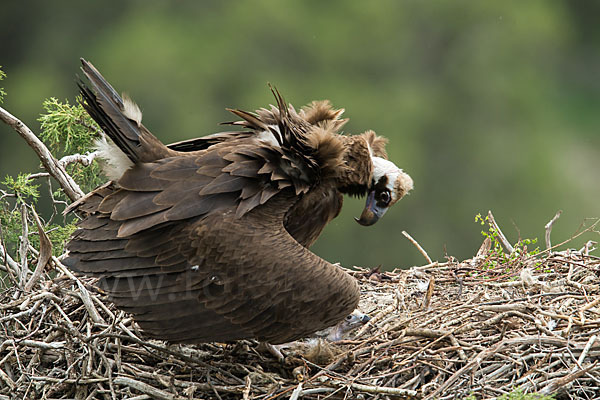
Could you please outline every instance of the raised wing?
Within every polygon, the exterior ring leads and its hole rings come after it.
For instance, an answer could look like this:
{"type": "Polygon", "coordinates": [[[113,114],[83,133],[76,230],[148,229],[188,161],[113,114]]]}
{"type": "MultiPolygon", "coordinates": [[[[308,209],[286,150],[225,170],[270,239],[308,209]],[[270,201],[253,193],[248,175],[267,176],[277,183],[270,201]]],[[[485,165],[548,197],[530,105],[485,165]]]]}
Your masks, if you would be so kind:
{"type": "Polygon", "coordinates": [[[129,159],[115,176],[115,183],[102,186],[73,206],[87,215],[68,244],[69,256],[63,261],[74,270],[101,277],[100,284],[119,307],[132,313],[143,328],[153,336],[175,342],[227,341],[244,338],[256,338],[276,343],[293,340],[336,323],[356,308],[359,295],[356,282],[341,270],[316,256],[300,244],[309,245],[341,206],[335,180],[347,171],[344,143],[337,133],[344,121],[338,118],[341,113],[322,102],[296,113],[274,89],[277,106],[251,113],[232,109],[242,120],[232,124],[246,127],[248,132],[219,134],[166,147],[142,125],[140,109],[129,99],[122,99],[91,64],[82,59],[82,68],[92,85],[91,89],[80,81],[85,108],[118,147],[102,150],[110,161],[111,151],[123,152],[129,159]],[[318,203],[319,194],[331,205],[308,229],[302,226],[302,214],[318,203]],[[293,239],[283,226],[285,220],[301,243],[293,239]]]}
{"type": "Polygon", "coordinates": [[[103,187],[78,208],[89,212],[68,246],[69,256],[64,262],[75,270],[102,277],[100,284],[119,307],[133,314],[144,330],[153,336],[175,342],[227,341],[244,338],[256,338],[274,343],[290,341],[331,325],[353,311],[358,301],[358,289],[354,280],[338,268],[317,257],[294,240],[283,227],[284,214],[296,200],[295,190],[289,185],[273,194],[265,206],[245,207],[241,216],[236,212],[243,203],[239,196],[251,182],[262,182],[255,176],[231,175],[237,163],[250,161],[257,162],[256,154],[246,151],[219,156],[216,148],[203,155],[176,158],[138,165],[126,173],[116,186],[103,187]],[[230,155],[249,153],[254,157],[239,159],[230,155]],[[224,173],[230,177],[219,179],[224,173]]]}

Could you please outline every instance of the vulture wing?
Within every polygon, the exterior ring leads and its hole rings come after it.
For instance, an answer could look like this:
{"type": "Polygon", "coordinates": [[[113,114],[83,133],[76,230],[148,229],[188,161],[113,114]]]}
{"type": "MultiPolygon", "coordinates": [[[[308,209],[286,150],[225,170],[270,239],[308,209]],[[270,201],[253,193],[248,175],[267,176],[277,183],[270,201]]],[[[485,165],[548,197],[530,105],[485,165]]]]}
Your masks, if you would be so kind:
{"type": "Polygon", "coordinates": [[[314,129],[289,106],[274,89],[278,106],[255,114],[232,109],[243,121],[234,124],[248,128],[246,132],[217,134],[164,147],[141,123],[141,112],[130,100],[121,98],[92,65],[83,60],[83,70],[92,84],[93,90],[80,83],[86,109],[130,160],[132,165],[112,184],[104,185],[73,206],[86,215],[68,245],[69,255],[63,262],[74,270],[101,278],[99,283],[118,307],[131,313],[146,332],[154,337],[175,342],[229,341],[245,338],[255,338],[276,344],[293,340],[335,324],[356,309],[359,297],[358,285],[351,276],[306,249],[342,205],[338,190],[322,182],[339,175],[343,151],[341,141],[320,127],[314,129]],[[323,221],[308,229],[302,227],[302,217],[321,197],[334,206],[319,218],[323,221]]]}
{"type": "MultiPolygon", "coordinates": [[[[260,187],[258,175],[251,177],[248,168],[234,176],[221,170],[238,171],[235,164],[254,160],[254,174],[269,163],[245,158],[231,162],[219,156],[219,148],[212,148],[203,154],[182,156],[137,165],[127,172],[116,185],[103,187],[78,207],[89,214],[81,223],[68,246],[70,256],[64,261],[71,269],[101,277],[100,285],[120,308],[133,314],[140,325],[149,335],[174,342],[228,341],[245,338],[256,338],[274,343],[287,342],[332,325],[354,310],[359,299],[355,280],[340,269],[321,259],[303,247],[287,233],[283,225],[284,214],[295,200],[295,191],[289,188],[271,193],[260,187]],[[238,218],[241,192],[254,185],[257,207],[242,207],[245,212],[238,218]],[[257,205],[268,196],[270,202],[262,208],[257,205]]],[[[231,159],[237,153],[221,149],[231,159]]],[[[237,149],[246,147],[236,144],[237,149]]]]}
{"type": "Polygon", "coordinates": [[[243,131],[237,132],[225,132],[217,133],[197,138],[176,142],[166,146],[172,150],[183,152],[190,152],[204,150],[215,144],[230,140],[238,139],[244,137],[250,137],[255,135],[253,132],[243,131]]]}

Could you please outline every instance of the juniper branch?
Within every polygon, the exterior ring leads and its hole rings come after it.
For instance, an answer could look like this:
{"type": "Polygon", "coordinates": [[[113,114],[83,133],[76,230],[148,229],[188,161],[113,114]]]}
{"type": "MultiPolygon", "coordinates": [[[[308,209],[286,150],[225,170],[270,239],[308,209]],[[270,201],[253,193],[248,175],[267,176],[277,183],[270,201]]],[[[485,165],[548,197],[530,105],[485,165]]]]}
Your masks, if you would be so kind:
{"type": "Polygon", "coordinates": [[[13,128],[27,143],[36,153],[41,161],[44,167],[59,183],[69,198],[74,201],[85,195],[78,185],[59,162],[51,153],[41,140],[21,121],[6,110],[0,106],[0,119],[9,126],[13,128]]]}

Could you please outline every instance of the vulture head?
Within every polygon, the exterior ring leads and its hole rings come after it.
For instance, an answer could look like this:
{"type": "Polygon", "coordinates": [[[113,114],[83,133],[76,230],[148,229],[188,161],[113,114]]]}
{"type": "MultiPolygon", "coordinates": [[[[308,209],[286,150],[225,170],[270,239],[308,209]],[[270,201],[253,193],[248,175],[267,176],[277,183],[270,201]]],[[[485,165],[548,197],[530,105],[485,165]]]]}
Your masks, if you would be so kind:
{"type": "Polygon", "coordinates": [[[370,317],[366,314],[362,313],[357,310],[350,314],[343,320],[333,327],[328,329],[327,340],[334,342],[341,341],[344,337],[345,334],[365,324],[370,321],[370,317]]]}
{"type": "Polygon", "coordinates": [[[373,163],[373,176],[370,182],[366,203],[360,218],[355,218],[358,223],[364,226],[374,225],[386,212],[390,207],[405,196],[413,187],[413,182],[412,178],[392,162],[382,157],[372,156],[371,159],[373,163]]]}

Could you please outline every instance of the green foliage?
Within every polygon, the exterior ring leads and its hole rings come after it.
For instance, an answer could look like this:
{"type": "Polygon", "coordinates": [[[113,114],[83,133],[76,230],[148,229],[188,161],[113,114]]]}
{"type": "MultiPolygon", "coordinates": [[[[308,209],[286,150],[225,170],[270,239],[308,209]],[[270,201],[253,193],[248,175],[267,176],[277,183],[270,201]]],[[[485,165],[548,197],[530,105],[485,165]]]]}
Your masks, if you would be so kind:
{"type": "MultiPolygon", "coordinates": [[[[15,253],[18,249],[23,231],[22,205],[26,203],[28,229],[29,233],[28,239],[31,245],[35,248],[39,248],[39,236],[36,224],[29,209],[34,207],[34,200],[38,198],[39,194],[37,190],[38,185],[34,185],[28,180],[28,176],[21,174],[16,180],[8,176],[2,184],[6,186],[3,189],[4,196],[0,198],[0,235],[2,242],[10,253],[15,253]]],[[[75,224],[71,222],[57,223],[44,223],[42,220],[44,230],[52,243],[53,255],[58,256],[64,252],[66,243],[76,228],[75,224]]]]}
{"type": "Polygon", "coordinates": [[[53,255],[57,257],[64,253],[66,244],[72,233],[75,231],[76,227],[74,223],[68,223],[64,225],[54,224],[48,225],[46,228],[46,232],[52,244],[53,255]]]}
{"type": "MultiPolygon", "coordinates": [[[[3,103],[4,95],[5,97],[6,93],[3,87],[0,87],[0,103],[3,103]]],[[[0,81],[2,81],[6,76],[6,75],[2,70],[0,65],[0,81]]]]}
{"type": "MultiPolygon", "coordinates": [[[[71,105],[66,99],[63,103],[53,97],[42,102],[45,113],[40,116],[41,128],[40,137],[46,144],[57,158],[67,155],[78,153],[83,154],[92,150],[92,146],[99,129],[80,104],[79,99],[77,105],[71,105]]],[[[94,162],[89,166],[84,166],[78,163],[74,163],[67,166],[67,171],[80,185],[85,192],[89,191],[105,181],[98,163],[94,162]]]]}
{"type": "Polygon", "coordinates": [[[33,182],[30,178],[29,174],[24,174],[20,173],[16,179],[11,176],[6,176],[2,184],[6,186],[10,191],[16,195],[18,199],[22,202],[29,200],[35,203],[39,197],[39,185],[33,183],[33,182]]]}
{"type": "MultiPolygon", "coordinates": [[[[544,395],[533,393],[523,393],[523,390],[520,388],[516,388],[511,392],[498,397],[498,400],[554,400],[554,395],[544,395]]],[[[473,395],[470,395],[463,400],[478,400],[477,396],[473,395]]]]}
{"type": "Polygon", "coordinates": [[[490,223],[489,216],[482,217],[480,213],[475,216],[475,222],[483,226],[488,225],[488,231],[482,230],[481,233],[483,237],[489,239],[490,243],[490,249],[486,260],[483,266],[494,269],[500,265],[505,265],[510,268],[520,263],[524,258],[537,255],[540,251],[539,247],[529,251],[529,247],[537,243],[537,238],[531,239],[519,239],[517,243],[513,245],[513,252],[509,254],[505,252],[505,250],[500,240],[500,234],[496,228],[490,223]]]}
{"type": "Polygon", "coordinates": [[[13,252],[18,248],[19,238],[22,232],[22,225],[21,214],[18,209],[11,209],[7,201],[3,200],[0,204],[0,231],[3,242],[8,252],[13,252]]]}
{"type": "Polygon", "coordinates": [[[523,393],[523,390],[521,388],[517,388],[509,393],[498,397],[498,400],[553,400],[555,395],[544,395],[533,393],[523,393]]]}
{"type": "Polygon", "coordinates": [[[67,99],[64,103],[53,97],[44,101],[42,106],[46,113],[41,115],[39,119],[42,131],[40,135],[42,139],[49,147],[56,157],[63,155],[86,151],[90,149],[94,138],[92,126],[94,126],[93,122],[80,104],[74,105],[70,105],[67,99]]]}

